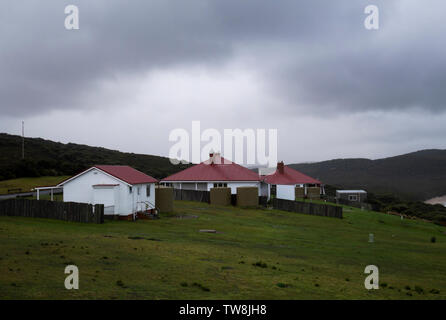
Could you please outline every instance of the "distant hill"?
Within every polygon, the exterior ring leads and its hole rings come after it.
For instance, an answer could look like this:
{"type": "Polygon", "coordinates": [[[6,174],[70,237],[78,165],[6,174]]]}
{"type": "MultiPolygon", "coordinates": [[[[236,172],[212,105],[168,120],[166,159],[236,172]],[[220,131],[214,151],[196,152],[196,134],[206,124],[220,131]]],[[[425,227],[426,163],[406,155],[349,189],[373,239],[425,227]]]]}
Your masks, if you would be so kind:
{"type": "Polygon", "coordinates": [[[10,179],[22,177],[50,176],[73,175],[95,164],[129,165],[139,170],[156,178],[162,178],[184,169],[189,165],[172,165],[168,158],[159,156],[127,153],[96,147],[71,143],[65,144],[39,138],[25,138],[25,160],[21,159],[21,148],[22,138],[19,136],[0,133],[0,180],[10,179]]]}
{"type": "Polygon", "coordinates": [[[438,196],[446,195],[446,150],[424,150],[393,157],[375,160],[365,159],[338,159],[314,163],[290,164],[291,167],[313,177],[321,180],[325,183],[345,188],[364,189],[377,194],[391,193],[407,200],[426,200],[438,196]]]}

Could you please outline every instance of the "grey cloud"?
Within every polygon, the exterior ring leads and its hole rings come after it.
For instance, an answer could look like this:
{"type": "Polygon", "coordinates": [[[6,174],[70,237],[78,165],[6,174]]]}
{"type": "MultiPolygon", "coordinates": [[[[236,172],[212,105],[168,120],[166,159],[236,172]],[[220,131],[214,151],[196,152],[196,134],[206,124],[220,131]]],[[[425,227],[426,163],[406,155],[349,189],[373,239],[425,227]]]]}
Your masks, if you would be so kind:
{"type": "MultiPolygon", "coordinates": [[[[438,25],[437,36],[421,37],[397,31],[394,41],[378,36],[390,32],[385,23],[394,19],[409,19],[398,11],[405,1],[374,1],[382,10],[382,28],[374,35],[363,29],[363,9],[371,1],[294,1],[216,0],[170,1],[166,0],[146,1],[42,1],[2,1],[0,25],[0,79],[1,113],[7,115],[29,115],[51,110],[89,108],[84,99],[96,91],[101,80],[113,78],[117,74],[138,74],[154,70],[191,64],[204,65],[221,65],[243,54],[253,56],[256,63],[251,67],[264,77],[271,93],[288,101],[290,113],[301,112],[301,106],[307,106],[309,112],[334,111],[341,112],[413,108],[418,107],[433,111],[443,111],[446,94],[442,87],[445,82],[445,47],[440,40],[445,28],[438,25]],[[63,27],[63,8],[68,4],[77,4],[80,9],[80,31],[66,31],[63,27]]],[[[439,11],[446,6],[441,1],[433,1],[439,11]]],[[[424,10],[420,19],[429,20],[424,10]]]]}

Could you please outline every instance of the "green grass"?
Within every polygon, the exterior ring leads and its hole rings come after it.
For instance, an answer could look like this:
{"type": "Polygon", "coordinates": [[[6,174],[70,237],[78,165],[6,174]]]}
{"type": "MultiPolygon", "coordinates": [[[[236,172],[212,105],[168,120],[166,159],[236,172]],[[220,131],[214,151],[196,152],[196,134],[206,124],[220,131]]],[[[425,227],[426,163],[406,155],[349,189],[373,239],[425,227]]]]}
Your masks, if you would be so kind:
{"type": "Polygon", "coordinates": [[[174,214],[162,215],[161,219],[132,222],[109,221],[101,225],[73,223],[61,221],[16,217],[0,217],[0,298],[5,299],[446,299],[446,228],[426,222],[400,219],[399,217],[349,208],[344,209],[344,220],[263,209],[240,209],[232,207],[215,207],[202,203],[176,201],[174,214]],[[67,264],[77,264],[80,274],[80,290],[65,290],[64,285],[64,269],[67,264]],[[370,264],[379,266],[381,286],[379,290],[365,290],[364,285],[364,268],[370,264]],[[215,229],[218,233],[201,233],[199,229],[215,229]],[[374,234],[375,243],[368,243],[369,232],[374,234]],[[436,243],[429,241],[435,235],[436,243]]]}
{"type": "Polygon", "coordinates": [[[0,181],[0,194],[8,194],[8,189],[13,189],[20,188],[23,190],[20,192],[29,192],[33,188],[40,186],[50,186],[55,185],[60,182],[69,177],[67,176],[43,176],[45,177],[26,178],[22,178],[7,180],[0,181]]]}
{"type": "MultiPolygon", "coordinates": [[[[53,194],[53,201],[63,201],[63,193],[57,193],[53,194]]],[[[39,197],[40,200],[51,200],[51,195],[47,194],[40,194],[39,197]]],[[[36,200],[38,198],[35,196],[30,196],[26,197],[22,197],[20,198],[32,200],[36,200]]]]}

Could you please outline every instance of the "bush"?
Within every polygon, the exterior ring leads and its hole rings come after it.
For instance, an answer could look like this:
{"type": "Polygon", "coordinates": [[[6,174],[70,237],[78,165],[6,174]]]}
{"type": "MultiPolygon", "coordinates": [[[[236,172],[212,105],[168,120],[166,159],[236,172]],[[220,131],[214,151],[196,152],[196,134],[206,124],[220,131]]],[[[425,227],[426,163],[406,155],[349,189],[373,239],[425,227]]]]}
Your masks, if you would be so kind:
{"type": "Polygon", "coordinates": [[[117,286],[124,288],[126,288],[126,287],[123,282],[124,281],[118,280],[116,283],[117,286]]]}
{"type": "Polygon", "coordinates": [[[432,237],[431,239],[431,243],[435,243],[436,241],[436,237],[432,237]]]}
{"type": "Polygon", "coordinates": [[[267,268],[267,264],[262,262],[263,261],[258,261],[258,262],[251,264],[254,266],[263,268],[267,268]]]}
{"type": "Polygon", "coordinates": [[[431,291],[430,289],[430,293],[435,294],[439,294],[440,292],[440,291],[436,289],[432,289],[431,291]]]}
{"type": "Polygon", "coordinates": [[[423,288],[419,286],[415,286],[415,289],[414,290],[419,294],[423,294],[424,292],[423,288]]]}
{"type": "Polygon", "coordinates": [[[199,283],[195,282],[194,284],[193,282],[193,286],[197,287],[206,292],[209,292],[210,290],[210,289],[206,287],[199,283]]]}

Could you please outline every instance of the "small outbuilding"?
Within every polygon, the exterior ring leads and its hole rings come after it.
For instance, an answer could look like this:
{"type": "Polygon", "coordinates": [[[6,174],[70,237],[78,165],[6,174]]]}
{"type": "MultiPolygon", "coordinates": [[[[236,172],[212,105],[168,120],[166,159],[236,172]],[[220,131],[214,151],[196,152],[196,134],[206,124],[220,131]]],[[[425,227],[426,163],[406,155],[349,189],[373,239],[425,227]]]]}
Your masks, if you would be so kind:
{"type": "Polygon", "coordinates": [[[155,207],[155,187],[156,179],[137,170],[129,166],[107,165],[96,165],[64,181],[53,187],[46,187],[36,188],[38,195],[40,189],[57,188],[63,188],[63,201],[94,204],[104,204],[104,215],[116,215],[122,218],[133,218],[136,213],[141,212],[151,212],[155,207]]]}
{"type": "Polygon", "coordinates": [[[366,201],[367,199],[367,192],[364,190],[336,190],[336,198],[339,202],[350,203],[362,203],[366,201]]]}

